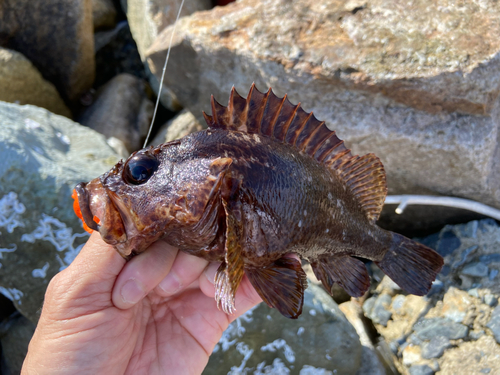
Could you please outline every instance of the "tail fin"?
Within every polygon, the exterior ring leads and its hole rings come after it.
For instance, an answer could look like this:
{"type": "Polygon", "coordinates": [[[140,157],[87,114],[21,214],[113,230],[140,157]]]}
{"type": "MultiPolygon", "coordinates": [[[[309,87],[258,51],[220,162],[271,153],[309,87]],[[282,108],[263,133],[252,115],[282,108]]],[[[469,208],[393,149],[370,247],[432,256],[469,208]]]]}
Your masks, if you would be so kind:
{"type": "Polygon", "coordinates": [[[427,294],[430,289],[432,284],[443,265],[443,258],[433,250],[423,245],[394,232],[392,245],[384,257],[381,262],[376,262],[380,269],[405,291],[412,294],[420,296],[427,294]]]}

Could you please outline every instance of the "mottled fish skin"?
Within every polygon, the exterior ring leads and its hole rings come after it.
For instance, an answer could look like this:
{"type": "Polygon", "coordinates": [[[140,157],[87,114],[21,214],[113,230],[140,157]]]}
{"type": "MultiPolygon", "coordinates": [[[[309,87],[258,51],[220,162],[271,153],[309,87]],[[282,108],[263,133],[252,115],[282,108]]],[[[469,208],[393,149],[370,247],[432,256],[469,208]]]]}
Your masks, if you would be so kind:
{"type": "Polygon", "coordinates": [[[310,261],[314,272],[328,291],[338,282],[351,296],[361,296],[369,289],[370,279],[361,258],[374,260],[384,272],[409,293],[420,295],[426,294],[443,264],[442,258],[432,250],[400,235],[378,228],[375,223],[381,211],[387,190],[382,162],[373,154],[354,156],[325,124],[283,98],[276,97],[272,92],[261,93],[253,85],[246,100],[233,90],[227,107],[223,107],[212,98],[212,116],[205,115],[209,128],[169,143],[135,152],[126,162],[120,162],[110,171],[87,184],[81,183],[75,188],[75,211],[88,228],[98,229],[105,241],[114,245],[123,257],[128,258],[144,250],[152,243],[160,238],[183,251],[209,260],[222,262],[215,279],[217,305],[229,314],[235,311],[234,296],[244,273],[267,304],[278,309],[285,317],[297,318],[302,311],[303,297],[307,282],[299,261],[286,255],[292,252],[310,261]]]}

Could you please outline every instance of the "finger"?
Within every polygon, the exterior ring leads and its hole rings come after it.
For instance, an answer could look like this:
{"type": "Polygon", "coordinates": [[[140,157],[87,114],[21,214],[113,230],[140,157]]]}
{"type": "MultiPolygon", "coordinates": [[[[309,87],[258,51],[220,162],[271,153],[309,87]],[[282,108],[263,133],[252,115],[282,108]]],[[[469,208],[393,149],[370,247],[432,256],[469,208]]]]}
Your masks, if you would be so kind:
{"type": "Polygon", "coordinates": [[[200,275],[207,266],[209,262],[207,260],[179,251],[171,269],[167,276],[159,283],[155,291],[161,296],[168,297],[180,292],[189,286],[200,277],[200,275]]]}
{"type": "MultiPolygon", "coordinates": [[[[231,315],[228,314],[229,321],[231,322],[262,301],[262,300],[250,282],[247,276],[245,274],[236,292],[235,299],[235,304],[236,310],[235,314],[231,315]]],[[[200,288],[204,294],[211,298],[215,298],[215,288],[214,283],[215,275],[220,264],[215,262],[209,264],[204,273],[200,276],[199,280],[200,288]]]]}
{"type": "Polygon", "coordinates": [[[112,299],[114,305],[119,308],[123,309],[127,309],[133,306],[141,300],[163,280],[170,270],[176,257],[178,250],[162,241],[158,241],[153,244],[144,252],[133,258],[125,266],[119,275],[113,288],[112,299]]]}

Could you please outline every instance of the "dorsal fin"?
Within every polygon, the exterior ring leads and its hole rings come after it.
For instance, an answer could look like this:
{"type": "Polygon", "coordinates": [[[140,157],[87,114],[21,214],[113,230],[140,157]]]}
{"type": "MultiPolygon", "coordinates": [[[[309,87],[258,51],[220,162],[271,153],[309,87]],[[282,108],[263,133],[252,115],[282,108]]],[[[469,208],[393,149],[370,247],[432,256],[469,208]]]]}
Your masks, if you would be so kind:
{"type": "Polygon", "coordinates": [[[350,151],[338,137],[326,126],[324,121],[320,121],[311,113],[305,112],[299,104],[293,105],[287,97],[279,98],[270,89],[265,93],[260,92],[253,83],[246,99],[240,96],[233,86],[230,96],[228,106],[224,107],[211,97],[212,116],[202,113],[210,129],[225,129],[260,134],[284,143],[290,144],[333,170],[355,195],[370,221],[374,222],[378,219],[384,203],[387,192],[385,171],[381,162],[375,155],[353,156],[350,151]]]}

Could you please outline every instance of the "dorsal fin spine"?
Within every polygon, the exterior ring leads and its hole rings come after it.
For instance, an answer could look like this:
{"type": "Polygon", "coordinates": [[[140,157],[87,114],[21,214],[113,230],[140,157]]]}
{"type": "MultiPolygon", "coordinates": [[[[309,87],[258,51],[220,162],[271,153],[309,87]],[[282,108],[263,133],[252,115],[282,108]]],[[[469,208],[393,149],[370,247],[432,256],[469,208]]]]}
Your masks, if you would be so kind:
{"type": "Polygon", "coordinates": [[[215,101],[214,95],[211,95],[211,100],[212,118],[212,123],[214,124],[218,123],[217,110],[216,112],[215,101]]]}
{"type": "MultiPolygon", "coordinates": [[[[322,141],[317,144],[314,149],[313,149],[308,153],[312,156],[314,156],[318,149],[321,147],[328,137],[325,137],[322,141]]],[[[311,134],[311,138],[313,137],[319,132],[323,125],[324,127],[325,125],[325,121],[322,121],[317,127],[315,131],[311,134]]],[[[306,149],[309,144],[309,142],[306,142],[303,147],[304,151],[306,149]]]]}
{"type": "MultiPolygon", "coordinates": [[[[297,141],[299,138],[299,134],[304,130],[306,126],[309,122],[313,115],[313,112],[310,112],[309,114],[303,122],[295,137],[293,144],[295,147],[297,142],[297,141]]],[[[304,146],[303,146],[299,148],[302,150],[304,150],[304,146]]],[[[306,141],[305,144],[307,143],[306,141]]]]}

